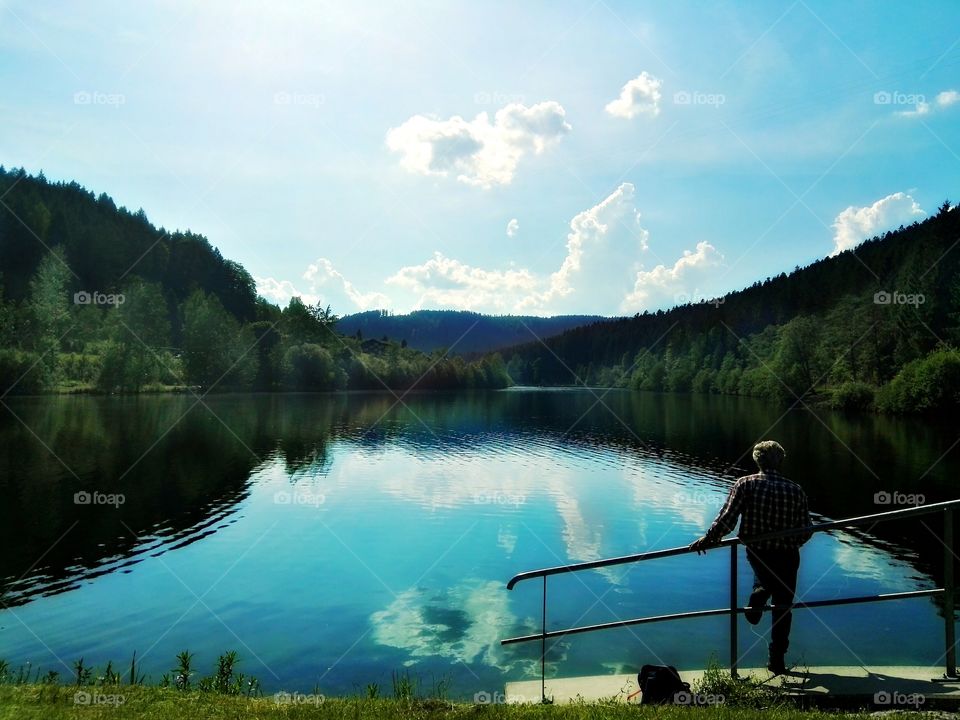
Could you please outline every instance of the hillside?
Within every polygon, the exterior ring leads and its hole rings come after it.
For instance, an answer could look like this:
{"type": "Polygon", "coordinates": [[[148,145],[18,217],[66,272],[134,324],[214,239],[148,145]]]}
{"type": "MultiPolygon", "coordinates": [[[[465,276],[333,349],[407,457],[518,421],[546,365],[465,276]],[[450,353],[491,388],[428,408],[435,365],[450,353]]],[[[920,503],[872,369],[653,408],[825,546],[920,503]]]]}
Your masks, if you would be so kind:
{"type": "Polygon", "coordinates": [[[427,352],[442,348],[461,355],[490,352],[529,341],[535,337],[549,338],[573,328],[607,320],[600,316],[576,315],[548,317],[524,316],[495,316],[466,311],[438,310],[420,310],[405,314],[392,314],[386,311],[376,310],[344,316],[338,321],[338,330],[345,335],[355,335],[359,330],[361,338],[376,339],[386,337],[392,340],[406,342],[409,347],[427,352]]]}
{"type": "Polygon", "coordinates": [[[509,380],[498,358],[474,361],[429,355],[391,341],[369,348],[336,332],[336,316],[327,308],[305,305],[295,297],[283,310],[258,296],[252,276],[238,263],[227,259],[202,235],[154,227],[143,210],[132,212],[118,205],[105,193],[98,196],[74,182],[59,182],[0,167],[0,392],[28,393],[73,391],[126,392],[195,388],[245,390],[313,390],[407,388],[415,383],[424,388],[503,387],[509,380]]]}
{"type": "Polygon", "coordinates": [[[502,352],[515,382],[550,385],[581,384],[628,387],[641,390],[735,394],[795,399],[815,394],[837,406],[902,411],[952,408],[960,404],[960,359],[955,349],[960,339],[960,212],[945,202],[936,216],[867,241],[856,248],[728,294],[718,303],[693,304],[570,330],[543,343],[531,342],[502,352]]]}

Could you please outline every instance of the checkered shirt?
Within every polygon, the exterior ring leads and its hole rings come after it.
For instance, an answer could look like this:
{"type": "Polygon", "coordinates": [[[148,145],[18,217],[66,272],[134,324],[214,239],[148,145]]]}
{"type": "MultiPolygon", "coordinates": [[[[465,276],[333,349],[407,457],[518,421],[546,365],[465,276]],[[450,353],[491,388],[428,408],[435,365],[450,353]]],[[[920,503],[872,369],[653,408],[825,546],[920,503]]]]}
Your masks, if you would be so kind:
{"type": "Polygon", "coordinates": [[[763,472],[739,478],[732,488],[724,505],[716,519],[706,534],[708,540],[717,542],[733,530],[740,516],[739,536],[747,546],[759,549],[778,548],[796,548],[802,545],[811,537],[812,533],[801,533],[787,537],[751,543],[750,537],[788,529],[809,526],[811,522],[809,517],[807,496],[801,487],[776,472],[763,472]]]}

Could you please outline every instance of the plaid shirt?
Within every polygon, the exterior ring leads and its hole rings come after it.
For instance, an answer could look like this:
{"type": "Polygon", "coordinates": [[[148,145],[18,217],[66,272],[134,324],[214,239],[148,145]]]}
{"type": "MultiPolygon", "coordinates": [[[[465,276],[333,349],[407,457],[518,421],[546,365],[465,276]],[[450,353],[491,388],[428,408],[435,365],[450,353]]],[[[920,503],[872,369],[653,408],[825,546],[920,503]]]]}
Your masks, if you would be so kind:
{"type": "Polygon", "coordinates": [[[717,542],[734,529],[739,515],[741,519],[739,535],[745,544],[759,549],[774,548],[798,548],[811,538],[812,533],[801,533],[793,536],[752,543],[748,539],[753,536],[810,525],[807,496],[801,487],[776,472],[760,473],[739,478],[734,485],[720,513],[706,534],[708,541],[717,542]]]}

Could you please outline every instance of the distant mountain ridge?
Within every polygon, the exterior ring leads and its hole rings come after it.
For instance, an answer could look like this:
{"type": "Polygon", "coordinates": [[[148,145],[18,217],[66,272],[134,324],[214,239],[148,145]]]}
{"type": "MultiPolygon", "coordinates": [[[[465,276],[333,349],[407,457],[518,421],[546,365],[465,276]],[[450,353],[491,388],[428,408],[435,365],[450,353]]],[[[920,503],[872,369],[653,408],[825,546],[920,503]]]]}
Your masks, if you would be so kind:
{"type": "Polygon", "coordinates": [[[549,317],[504,315],[497,316],[468,311],[444,310],[419,310],[406,314],[393,314],[384,310],[372,310],[342,317],[337,324],[337,330],[344,335],[355,336],[359,330],[362,339],[379,339],[385,336],[391,340],[407,343],[409,347],[427,352],[441,348],[450,349],[451,353],[463,355],[490,352],[524,343],[553,337],[571,329],[609,320],[605,317],[592,315],[568,315],[549,317]]]}

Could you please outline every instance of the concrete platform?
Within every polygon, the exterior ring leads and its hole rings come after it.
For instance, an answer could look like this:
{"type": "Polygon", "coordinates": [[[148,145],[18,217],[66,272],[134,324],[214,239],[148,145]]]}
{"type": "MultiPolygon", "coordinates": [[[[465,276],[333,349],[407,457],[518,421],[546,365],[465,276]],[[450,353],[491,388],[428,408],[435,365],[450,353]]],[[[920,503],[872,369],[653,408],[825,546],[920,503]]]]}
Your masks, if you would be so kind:
{"type": "MultiPolygon", "coordinates": [[[[880,709],[922,709],[928,700],[960,702],[960,681],[935,682],[943,677],[943,667],[889,666],[862,667],[858,666],[796,667],[788,675],[774,676],[766,669],[756,668],[740,669],[740,677],[752,676],[774,687],[782,687],[790,693],[813,699],[839,698],[860,699],[880,709]]],[[[547,678],[546,695],[556,703],[579,701],[593,702],[598,701],[639,702],[639,694],[628,701],[628,696],[637,691],[636,674],[613,674],[608,675],[561,678],[547,678]]],[[[541,681],[537,680],[506,683],[505,699],[507,703],[541,702],[541,681]]],[[[694,687],[703,674],[702,670],[680,670],[681,678],[694,687]]],[[[710,698],[692,698],[693,702],[707,702],[710,698]]]]}

